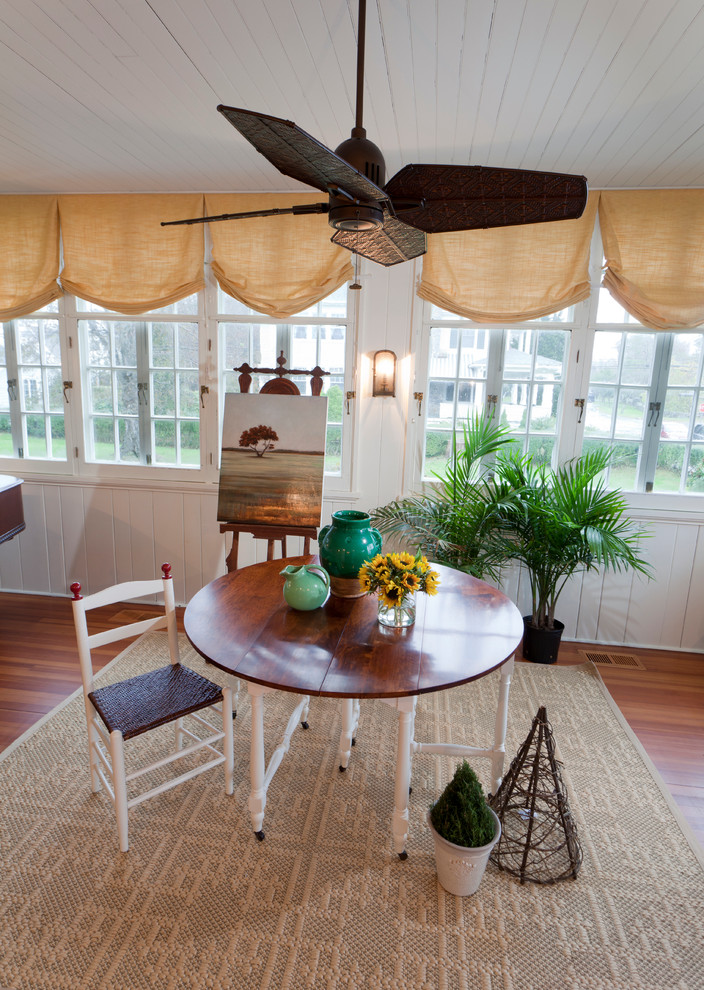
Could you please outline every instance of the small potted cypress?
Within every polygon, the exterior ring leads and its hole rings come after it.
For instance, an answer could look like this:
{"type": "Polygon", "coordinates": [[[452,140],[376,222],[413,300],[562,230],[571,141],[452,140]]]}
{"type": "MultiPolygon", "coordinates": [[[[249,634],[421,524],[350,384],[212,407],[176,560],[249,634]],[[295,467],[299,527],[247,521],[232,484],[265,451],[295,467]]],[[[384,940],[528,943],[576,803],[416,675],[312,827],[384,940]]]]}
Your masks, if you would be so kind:
{"type": "Polygon", "coordinates": [[[439,882],[448,893],[464,896],[476,893],[492,850],[501,835],[501,824],[496,814],[487,804],[480,782],[468,762],[464,761],[457,768],[453,777],[436,803],[431,807],[428,818],[435,844],[436,864],[439,882]]]}

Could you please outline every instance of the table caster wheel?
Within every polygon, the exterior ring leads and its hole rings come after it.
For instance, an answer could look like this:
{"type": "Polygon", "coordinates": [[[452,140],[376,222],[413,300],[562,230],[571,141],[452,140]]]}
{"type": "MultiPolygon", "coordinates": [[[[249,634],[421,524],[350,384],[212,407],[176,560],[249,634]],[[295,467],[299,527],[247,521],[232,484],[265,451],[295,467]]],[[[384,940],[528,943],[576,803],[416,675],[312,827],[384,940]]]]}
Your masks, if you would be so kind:
{"type": "Polygon", "coordinates": [[[356,740],[354,737],[351,741],[351,746],[355,746],[356,744],[356,740]]]}
{"type": "Polygon", "coordinates": [[[403,861],[407,859],[409,854],[405,850],[398,854],[400,860],[403,861]]]}
{"type": "Polygon", "coordinates": [[[341,772],[345,772],[347,768],[341,765],[339,767],[339,771],[341,772]]]}
{"type": "Polygon", "coordinates": [[[235,711],[233,711],[232,716],[233,720],[236,719],[237,715],[237,712],[235,711]]]}
{"type": "Polygon", "coordinates": [[[257,832],[255,832],[255,835],[258,841],[263,841],[265,837],[265,833],[261,830],[257,832]]]}
{"type": "Polygon", "coordinates": [[[309,723],[306,721],[305,721],[301,723],[301,728],[305,730],[309,728],[309,723]]]}

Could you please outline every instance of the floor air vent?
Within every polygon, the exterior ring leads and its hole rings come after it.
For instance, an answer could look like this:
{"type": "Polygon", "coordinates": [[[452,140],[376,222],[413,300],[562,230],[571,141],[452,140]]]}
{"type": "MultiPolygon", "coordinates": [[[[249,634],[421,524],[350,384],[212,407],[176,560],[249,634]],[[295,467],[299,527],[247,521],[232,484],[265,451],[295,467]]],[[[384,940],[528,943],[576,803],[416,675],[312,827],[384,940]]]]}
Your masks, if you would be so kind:
{"type": "Polygon", "coordinates": [[[634,655],[630,654],[592,650],[580,650],[581,655],[586,659],[596,664],[601,665],[615,666],[645,670],[644,664],[634,655]]]}

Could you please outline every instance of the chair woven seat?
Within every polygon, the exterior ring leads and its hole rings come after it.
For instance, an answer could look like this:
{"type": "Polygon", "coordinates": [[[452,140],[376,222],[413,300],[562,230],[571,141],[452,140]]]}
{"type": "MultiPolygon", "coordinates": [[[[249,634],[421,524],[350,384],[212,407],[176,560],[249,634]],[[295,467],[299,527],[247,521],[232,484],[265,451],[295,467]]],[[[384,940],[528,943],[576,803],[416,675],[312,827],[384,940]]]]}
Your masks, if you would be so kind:
{"type": "Polygon", "coordinates": [[[223,694],[221,688],[187,667],[177,663],[90,692],[89,697],[109,732],[118,729],[126,740],[158,726],[207,707],[222,700],[223,694]]]}

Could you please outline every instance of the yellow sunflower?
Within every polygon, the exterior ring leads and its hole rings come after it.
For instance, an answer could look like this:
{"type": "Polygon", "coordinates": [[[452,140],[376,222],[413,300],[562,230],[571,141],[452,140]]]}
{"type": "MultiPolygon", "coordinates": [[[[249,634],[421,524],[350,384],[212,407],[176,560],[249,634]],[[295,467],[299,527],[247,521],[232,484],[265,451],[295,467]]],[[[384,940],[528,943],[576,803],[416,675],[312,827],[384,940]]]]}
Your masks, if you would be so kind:
{"type": "Polygon", "coordinates": [[[381,589],[380,596],[384,604],[389,607],[394,607],[400,604],[404,596],[404,590],[389,582],[385,587],[381,589]]]}
{"type": "Polygon", "coordinates": [[[408,591],[413,592],[417,591],[420,586],[420,578],[414,573],[410,572],[406,572],[402,578],[403,585],[408,591]]]}
{"type": "Polygon", "coordinates": [[[426,593],[432,596],[437,594],[438,586],[440,582],[438,575],[434,572],[430,571],[426,574],[425,581],[425,589],[426,593]]]}

